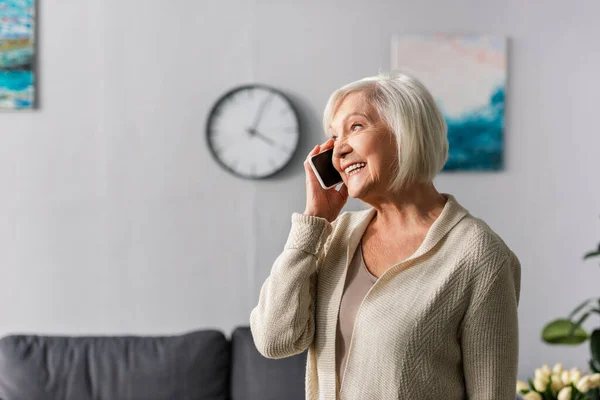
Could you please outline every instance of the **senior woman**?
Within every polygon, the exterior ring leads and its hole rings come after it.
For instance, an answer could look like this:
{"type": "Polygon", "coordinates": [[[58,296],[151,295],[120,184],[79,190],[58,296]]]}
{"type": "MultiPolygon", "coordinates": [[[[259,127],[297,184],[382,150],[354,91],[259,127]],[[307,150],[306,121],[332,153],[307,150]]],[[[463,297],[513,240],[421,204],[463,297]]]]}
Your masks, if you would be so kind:
{"type": "Polygon", "coordinates": [[[293,213],[290,236],[261,289],[258,304],[251,312],[250,323],[254,341],[260,353],[269,358],[284,358],[308,350],[306,374],[306,398],[326,400],[400,399],[421,400],[503,400],[514,399],[518,359],[518,330],[517,309],[520,291],[520,262],[504,242],[486,223],[470,214],[452,195],[438,193],[432,182],[447,160],[448,147],[446,123],[432,96],[418,80],[403,74],[366,78],[344,86],[332,94],[324,112],[324,127],[331,139],[311,150],[309,157],[333,146],[333,164],[344,180],[340,189],[322,190],[309,164],[305,162],[307,198],[304,214],[293,213]],[[340,213],[349,195],[372,206],[364,211],[340,213]]]}

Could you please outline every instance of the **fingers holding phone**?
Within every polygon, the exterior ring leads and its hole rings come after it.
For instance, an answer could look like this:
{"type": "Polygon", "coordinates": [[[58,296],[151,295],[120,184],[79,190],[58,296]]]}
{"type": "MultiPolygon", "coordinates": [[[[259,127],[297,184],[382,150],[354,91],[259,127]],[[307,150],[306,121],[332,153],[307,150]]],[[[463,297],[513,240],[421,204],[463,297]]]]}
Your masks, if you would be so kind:
{"type": "Polygon", "coordinates": [[[339,191],[332,188],[343,182],[339,173],[333,165],[332,161],[334,142],[333,140],[329,140],[323,144],[315,146],[308,156],[304,164],[306,175],[307,203],[306,205],[305,214],[324,218],[331,222],[335,219],[347,201],[348,193],[346,186],[343,184],[339,191]]]}

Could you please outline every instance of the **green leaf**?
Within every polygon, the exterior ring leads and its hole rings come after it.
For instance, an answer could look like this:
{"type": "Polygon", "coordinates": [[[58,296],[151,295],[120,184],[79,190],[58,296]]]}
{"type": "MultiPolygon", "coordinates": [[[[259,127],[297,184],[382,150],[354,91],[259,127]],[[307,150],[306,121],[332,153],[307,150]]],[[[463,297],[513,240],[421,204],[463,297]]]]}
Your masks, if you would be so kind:
{"type": "Polygon", "coordinates": [[[586,331],[580,327],[575,329],[572,335],[569,334],[574,325],[573,321],[566,319],[558,319],[551,322],[545,326],[542,332],[542,340],[548,344],[571,345],[578,345],[586,341],[589,337],[586,331]]]}
{"type": "Polygon", "coordinates": [[[531,378],[529,378],[528,381],[531,391],[536,391],[534,384],[531,378]]]}
{"type": "Polygon", "coordinates": [[[600,329],[595,329],[592,333],[590,341],[591,345],[591,352],[595,365],[600,365],[600,329]]]}
{"type": "Polygon", "coordinates": [[[552,400],[554,397],[551,390],[552,379],[553,378],[549,377],[549,382],[547,386],[546,385],[545,397],[546,397],[550,400],[552,400]]]}
{"type": "Polygon", "coordinates": [[[572,392],[572,396],[573,396],[572,400],[586,400],[587,398],[587,396],[583,393],[579,392],[575,387],[576,386],[572,385],[573,390],[572,392]]]}
{"type": "Polygon", "coordinates": [[[594,359],[590,359],[589,362],[590,370],[594,372],[595,373],[600,373],[600,361],[595,361],[594,359]]]}
{"type": "MultiPolygon", "coordinates": [[[[591,299],[588,299],[576,307],[571,313],[568,317],[569,320],[573,318],[576,314],[590,302],[596,299],[592,298],[589,298],[591,299]]],[[[599,300],[600,302],[600,299],[598,299],[599,300]]]]}
{"type": "Polygon", "coordinates": [[[572,336],[574,333],[576,329],[580,328],[583,323],[589,317],[590,313],[591,312],[586,312],[588,313],[583,314],[580,318],[571,328],[569,332],[569,336],[572,336]]]}
{"type": "Polygon", "coordinates": [[[586,260],[586,259],[598,256],[600,256],[600,244],[598,248],[599,249],[586,253],[584,256],[584,260],[586,260]]]}

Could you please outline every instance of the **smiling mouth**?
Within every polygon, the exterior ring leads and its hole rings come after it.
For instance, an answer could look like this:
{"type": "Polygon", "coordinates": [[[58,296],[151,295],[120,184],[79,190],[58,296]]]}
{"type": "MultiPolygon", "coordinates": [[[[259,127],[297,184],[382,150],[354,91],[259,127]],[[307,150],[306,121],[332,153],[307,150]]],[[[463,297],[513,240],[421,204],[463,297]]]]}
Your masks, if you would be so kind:
{"type": "Polygon", "coordinates": [[[363,170],[366,165],[366,163],[356,163],[345,169],[345,173],[347,177],[351,177],[358,174],[359,172],[363,170]]]}

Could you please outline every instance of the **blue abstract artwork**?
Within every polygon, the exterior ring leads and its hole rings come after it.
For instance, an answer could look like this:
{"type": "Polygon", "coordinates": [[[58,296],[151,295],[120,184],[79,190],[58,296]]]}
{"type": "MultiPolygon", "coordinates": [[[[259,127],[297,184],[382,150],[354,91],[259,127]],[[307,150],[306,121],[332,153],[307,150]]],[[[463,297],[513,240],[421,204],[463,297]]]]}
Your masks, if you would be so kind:
{"type": "Polygon", "coordinates": [[[7,110],[34,108],[35,94],[35,75],[34,71],[35,39],[34,29],[35,11],[35,0],[0,0],[0,109],[7,110]]]}
{"type": "Polygon", "coordinates": [[[395,35],[392,40],[392,68],[402,70],[415,76],[425,84],[437,101],[448,125],[449,156],[444,171],[463,170],[501,170],[504,166],[504,143],[503,139],[506,78],[506,38],[492,35],[424,34],[411,34],[409,35],[395,35]]]}

